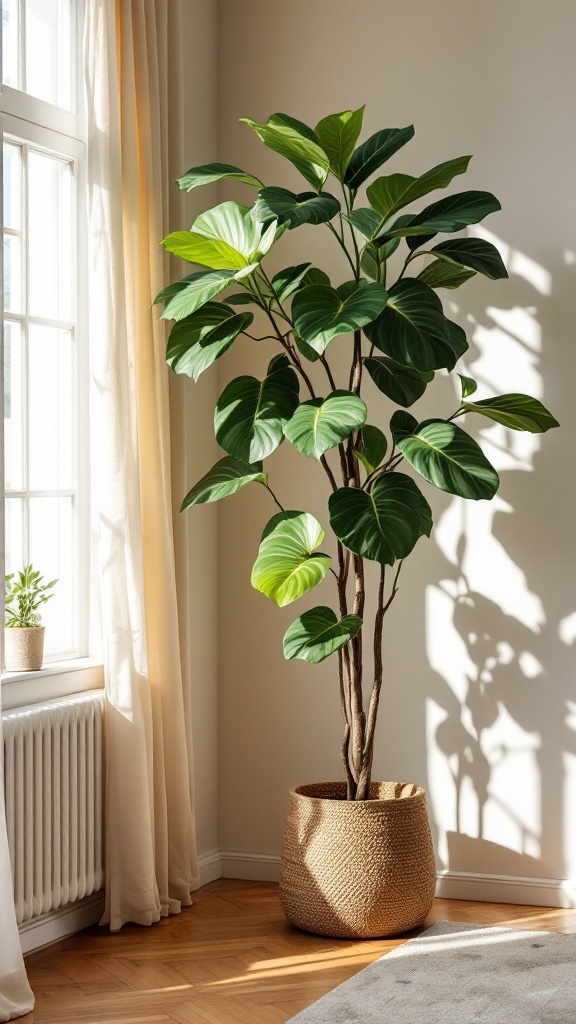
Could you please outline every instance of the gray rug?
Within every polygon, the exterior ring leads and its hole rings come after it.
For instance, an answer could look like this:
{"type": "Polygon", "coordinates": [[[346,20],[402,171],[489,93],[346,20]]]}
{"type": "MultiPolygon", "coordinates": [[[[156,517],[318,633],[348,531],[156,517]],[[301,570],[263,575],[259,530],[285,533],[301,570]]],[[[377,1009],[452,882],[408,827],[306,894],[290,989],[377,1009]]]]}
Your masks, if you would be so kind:
{"type": "Polygon", "coordinates": [[[291,1020],[290,1024],[576,1024],[576,935],[441,922],[375,962],[291,1020]]]}

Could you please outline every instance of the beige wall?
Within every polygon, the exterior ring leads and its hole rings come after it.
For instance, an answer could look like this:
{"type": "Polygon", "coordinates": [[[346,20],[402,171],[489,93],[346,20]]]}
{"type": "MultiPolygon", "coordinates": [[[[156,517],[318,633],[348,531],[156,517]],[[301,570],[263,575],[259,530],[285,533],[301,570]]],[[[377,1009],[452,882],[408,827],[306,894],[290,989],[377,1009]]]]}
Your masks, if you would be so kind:
{"type": "MultiPolygon", "coordinates": [[[[576,8],[572,0],[485,0],[479,5],[462,0],[292,0],[287,2],[221,0],[219,11],[220,158],[255,172],[271,184],[304,185],[237,120],[241,115],[264,121],[273,110],[285,111],[313,125],[322,115],[366,103],[365,131],[415,122],[416,139],[387,166],[414,174],[463,152],[475,154],[464,188],[490,189],[500,197],[504,209],[485,224],[509,262],[511,282],[474,281],[457,293],[444,293],[446,307],[467,329],[472,346],[464,365],[481,381],[482,392],[526,390],[544,398],[564,427],[540,438],[508,434],[498,426],[480,430],[485,449],[502,471],[501,495],[490,507],[432,494],[437,530],[435,542],[420,541],[405,570],[402,589],[386,628],[386,685],[378,736],[376,777],[416,780],[428,787],[440,864],[453,870],[551,878],[576,877],[576,829],[571,812],[576,794],[576,707],[571,646],[574,638],[574,421],[576,220],[575,216],[576,146],[574,129],[576,8]]],[[[254,486],[219,506],[220,719],[220,848],[274,855],[279,847],[288,786],[300,782],[339,777],[340,720],[333,658],[318,667],[284,663],[281,652],[282,632],[304,607],[335,600],[328,582],[299,605],[280,610],[250,588],[249,575],[261,528],[274,511],[263,489],[254,486]]],[[[292,507],[310,509],[326,524],[326,490],[315,465],[285,447],[270,460],[271,480],[292,507]]],[[[301,229],[285,239],[275,265],[314,257],[342,280],[346,277],[326,231],[301,229]]],[[[233,374],[262,370],[265,358],[256,345],[244,342],[220,364],[220,390],[233,374]]],[[[213,522],[208,511],[197,510],[195,545],[201,559],[213,556],[213,522]]],[[[455,405],[451,389],[441,380],[421,412],[450,413],[455,405]]],[[[212,382],[195,390],[203,421],[212,382]]],[[[214,695],[205,695],[211,720],[214,695]]]]}

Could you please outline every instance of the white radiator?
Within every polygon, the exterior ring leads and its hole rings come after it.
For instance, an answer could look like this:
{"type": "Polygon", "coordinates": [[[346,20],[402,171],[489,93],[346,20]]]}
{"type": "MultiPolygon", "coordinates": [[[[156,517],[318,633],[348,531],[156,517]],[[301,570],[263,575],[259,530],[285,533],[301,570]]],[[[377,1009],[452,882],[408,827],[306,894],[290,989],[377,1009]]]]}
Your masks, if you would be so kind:
{"type": "Polygon", "coordinates": [[[2,716],[7,831],[13,872],[15,907],[19,924],[89,895],[103,886],[102,824],[103,774],[102,751],[102,729],[104,693],[100,690],[6,711],[2,716]]]}

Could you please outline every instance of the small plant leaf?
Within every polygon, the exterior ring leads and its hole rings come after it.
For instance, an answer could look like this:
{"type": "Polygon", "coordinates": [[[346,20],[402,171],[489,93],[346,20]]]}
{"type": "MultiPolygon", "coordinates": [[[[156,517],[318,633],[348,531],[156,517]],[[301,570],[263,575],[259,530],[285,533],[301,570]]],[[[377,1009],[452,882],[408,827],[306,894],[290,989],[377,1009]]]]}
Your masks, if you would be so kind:
{"type": "Polygon", "coordinates": [[[328,157],[331,171],[340,182],[344,182],[344,176],[362,128],[364,106],[356,110],[348,110],[325,117],[316,125],[315,134],[323,150],[328,157]]]}
{"type": "Polygon", "coordinates": [[[459,287],[477,274],[475,271],[446,260],[436,259],[422,270],[418,275],[416,279],[432,288],[443,287],[449,289],[454,289],[459,287]]]}
{"type": "Polygon", "coordinates": [[[191,168],[177,181],[181,190],[189,191],[199,186],[212,183],[224,179],[232,179],[260,188],[264,185],[259,179],[235,166],[222,163],[215,162],[191,168]]]}
{"type": "Polygon", "coordinates": [[[253,321],[253,314],[249,312],[237,314],[229,307],[220,303],[208,302],[199,310],[175,324],[170,333],[165,360],[174,372],[192,377],[194,381],[228,349],[234,341],[253,321]]]}
{"type": "Polygon", "coordinates": [[[321,662],[341,648],[357,634],[363,623],[362,619],[354,615],[346,615],[340,621],[330,607],[319,606],[305,612],[293,622],[284,635],[283,642],[284,657],[288,660],[300,659],[313,664],[321,662]]]}
{"type": "Polygon", "coordinates": [[[496,494],[499,483],[498,474],[483,453],[477,442],[453,422],[432,418],[420,424],[409,434],[397,440],[397,444],[409,464],[429,482],[441,490],[472,500],[489,499],[496,494]]]}
{"type": "Polygon", "coordinates": [[[310,513],[292,513],[276,515],[264,532],[257,557],[252,570],[251,580],[252,586],[278,605],[282,607],[300,598],[323,580],[330,567],[331,557],[316,551],[324,536],[324,530],[310,513]]]}
{"type": "Polygon", "coordinates": [[[256,208],[258,216],[264,220],[277,219],[279,224],[286,223],[291,230],[303,224],[321,224],[329,221],[340,212],[340,203],[335,197],[325,192],[316,193],[312,192],[296,194],[279,187],[266,187],[259,192],[259,200],[256,208]]]}
{"type": "Polygon", "coordinates": [[[345,177],[345,183],[353,190],[357,190],[367,178],[411,139],[414,135],[414,126],[408,126],[404,128],[394,128],[381,130],[372,135],[353,152],[347,167],[345,177]]]}
{"type": "Polygon", "coordinates": [[[361,439],[358,450],[354,450],[354,454],[364,466],[368,474],[380,466],[383,460],[387,450],[387,439],[383,432],[377,427],[367,424],[363,424],[361,432],[361,439]]]}
{"type": "Polygon", "coordinates": [[[262,381],[250,376],[240,376],[229,383],[218,400],[214,418],[216,439],[222,448],[237,459],[250,464],[259,462],[272,453],[284,439],[284,425],[291,417],[298,405],[299,381],[286,356],[280,355],[273,362],[266,377],[262,381]]]}
{"type": "Polygon", "coordinates": [[[398,472],[384,474],[378,478],[370,492],[354,487],[343,487],[332,493],[329,499],[330,523],[336,535],[348,549],[364,558],[391,565],[398,559],[402,559],[410,553],[421,535],[430,535],[432,524],[431,510],[419,489],[411,478],[398,472]]]}
{"type": "Polygon", "coordinates": [[[422,375],[417,370],[401,365],[386,357],[367,357],[364,361],[365,366],[374,382],[381,392],[397,404],[408,408],[423,395],[427,385],[422,375]]]}
{"type": "Polygon", "coordinates": [[[347,438],[362,426],[366,419],[367,409],[363,400],[351,392],[336,389],[324,399],[316,398],[305,402],[298,406],[292,417],[284,426],[285,435],[297,449],[305,455],[318,460],[324,452],[334,447],[347,438]]]}
{"type": "Polygon", "coordinates": [[[431,251],[439,258],[450,261],[483,274],[492,279],[500,279],[507,278],[508,274],[498,250],[492,243],[479,238],[460,238],[446,240],[437,244],[431,251]]]}
{"type": "Polygon", "coordinates": [[[249,465],[227,455],[214,465],[198,482],[188,493],[182,502],[181,511],[195,505],[219,500],[235,493],[249,483],[256,482],[266,485],[268,480],[267,474],[263,472],[261,466],[249,465]]]}
{"type": "Polygon", "coordinates": [[[478,387],[477,382],[472,378],[458,373],[461,383],[462,400],[463,400],[475,393],[478,387]]]}
{"type": "Polygon", "coordinates": [[[240,118],[242,122],[248,124],[256,133],[266,146],[293,163],[315,190],[321,189],[327,177],[330,166],[328,157],[321,147],[317,138],[311,128],[296,119],[281,113],[275,113],[269,117],[268,122],[262,125],[248,118],[240,118]]]}
{"type": "Polygon", "coordinates": [[[471,403],[463,403],[464,412],[475,412],[487,417],[513,430],[541,433],[560,425],[554,416],[536,399],[523,394],[512,393],[498,396],[471,403]]]}

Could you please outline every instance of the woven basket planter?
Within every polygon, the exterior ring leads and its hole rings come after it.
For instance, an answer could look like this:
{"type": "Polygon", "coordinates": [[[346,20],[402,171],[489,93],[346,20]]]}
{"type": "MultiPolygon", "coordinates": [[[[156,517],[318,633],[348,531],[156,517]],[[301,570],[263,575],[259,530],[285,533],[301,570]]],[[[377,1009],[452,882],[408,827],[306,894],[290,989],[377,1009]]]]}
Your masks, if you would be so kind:
{"type": "Polygon", "coordinates": [[[20,628],[16,627],[6,628],[4,632],[5,642],[5,665],[7,671],[29,671],[38,670],[42,667],[43,657],[45,627],[20,628]]]}
{"type": "Polygon", "coordinates": [[[411,783],[372,782],[368,801],[345,801],[346,788],[344,783],[320,783],[291,789],[280,876],[280,896],[283,909],[289,921],[303,930],[332,937],[353,938],[374,938],[403,933],[421,924],[431,908],[436,884],[435,865],[424,790],[411,783]]]}

